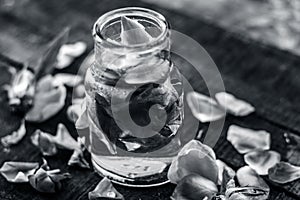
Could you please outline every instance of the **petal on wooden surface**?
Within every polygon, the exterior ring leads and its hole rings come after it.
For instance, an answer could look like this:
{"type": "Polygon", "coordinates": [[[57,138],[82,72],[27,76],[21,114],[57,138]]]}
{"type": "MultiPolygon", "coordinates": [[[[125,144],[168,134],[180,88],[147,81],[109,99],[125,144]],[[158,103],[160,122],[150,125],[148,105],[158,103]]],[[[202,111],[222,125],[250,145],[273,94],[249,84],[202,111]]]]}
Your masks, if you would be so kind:
{"type": "Polygon", "coordinates": [[[22,140],[26,133],[25,123],[24,119],[21,123],[19,128],[15,131],[9,135],[5,136],[1,138],[1,142],[4,147],[8,147],[12,145],[14,145],[18,143],[22,140]]]}
{"type": "Polygon", "coordinates": [[[35,189],[40,192],[47,193],[54,193],[61,189],[62,186],[61,181],[62,180],[68,178],[70,178],[70,174],[66,173],[62,174],[59,169],[58,171],[57,169],[48,171],[42,168],[39,168],[34,174],[29,176],[29,182],[31,186],[35,189]]]}
{"type": "Polygon", "coordinates": [[[253,151],[248,153],[244,155],[244,159],[247,165],[248,165],[253,169],[260,175],[266,175],[268,174],[268,170],[276,164],[280,162],[281,158],[281,156],[278,152],[272,151],[263,151],[259,150],[257,151],[253,151]]]}
{"type": "Polygon", "coordinates": [[[200,200],[205,199],[205,198],[209,200],[218,193],[218,189],[215,183],[214,182],[199,175],[195,174],[190,174],[182,179],[178,184],[174,191],[172,195],[172,199],[177,200],[200,200]]]}
{"type": "Polygon", "coordinates": [[[38,82],[37,87],[37,88],[34,99],[34,104],[32,109],[27,113],[25,118],[27,121],[38,122],[42,122],[47,120],[51,117],[58,113],[63,107],[65,104],[66,94],[67,96],[66,88],[62,85],[57,86],[59,87],[55,87],[53,84],[53,77],[51,76],[45,76],[38,82]]]}
{"type": "Polygon", "coordinates": [[[269,179],[275,182],[283,184],[286,183],[294,181],[300,178],[300,166],[295,166],[289,163],[285,162],[281,162],[269,169],[269,179]]]}
{"type": "Polygon", "coordinates": [[[81,150],[79,145],[76,140],[72,137],[67,129],[64,125],[60,123],[58,126],[56,134],[53,138],[53,141],[60,147],[71,150],[76,150],[80,151],[81,150]]]}
{"type": "Polygon", "coordinates": [[[41,153],[45,156],[52,156],[56,154],[57,152],[57,148],[55,143],[53,139],[54,136],[44,132],[40,130],[36,130],[32,135],[31,138],[31,142],[40,149],[41,153]]]}
{"type": "Polygon", "coordinates": [[[74,151],[70,158],[68,162],[68,166],[78,167],[81,168],[86,169],[90,169],[89,163],[86,160],[83,153],[85,149],[84,143],[86,142],[82,141],[81,140],[78,136],[77,141],[77,142],[80,147],[80,151],[76,150],[74,150],[74,151]]]}
{"type": "Polygon", "coordinates": [[[57,57],[57,61],[56,68],[61,69],[68,67],[73,62],[74,58],[81,56],[86,50],[87,46],[87,44],[81,41],[71,44],[66,44],[62,45],[58,53],[57,57]]]}
{"type": "Polygon", "coordinates": [[[201,122],[205,123],[206,122],[210,122],[218,120],[224,117],[226,113],[225,113],[224,109],[219,106],[215,100],[211,98],[196,92],[189,92],[186,97],[188,105],[190,108],[195,118],[196,118],[201,122]]]}
{"type": "Polygon", "coordinates": [[[289,163],[296,165],[300,165],[300,158],[299,160],[300,154],[300,136],[297,135],[293,133],[284,133],[285,143],[286,141],[287,147],[286,158],[287,158],[289,163]]]}
{"type": "Polygon", "coordinates": [[[218,103],[230,113],[236,116],[246,116],[255,111],[255,108],[250,104],[242,100],[238,99],[234,96],[233,95],[226,92],[220,92],[215,95],[215,97],[218,103]]]}
{"type": "Polygon", "coordinates": [[[239,183],[241,187],[251,186],[254,187],[261,188],[267,190],[269,190],[269,187],[263,179],[252,169],[248,166],[245,166],[237,170],[236,176],[239,183]]]}
{"type": "Polygon", "coordinates": [[[9,162],[5,162],[0,169],[0,172],[5,179],[10,182],[18,183],[23,182],[28,182],[28,176],[34,173],[37,168],[39,167],[39,163],[35,162],[23,162],[11,161],[7,161],[9,162]]]}
{"type": "Polygon", "coordinates": [[[123,195],[118,192],[114,187],[110,180],[105,177],[100,181],[93,191],[89,192],[88,195],[89,200],[98,200],[102,199],[115,200],[124,200],[124,199],[123,195]]]}
{"type": "Polygon", "coordinates": [[[216,161],[218,168],[218,185],[221,185],[221,191],[225,191],[226,189],[227,184],[229,181],[229,180],[233,179],[236,174],[234,170],[227,165],[227,164],[220,160],[216,160],[216,161]]]}
{"type": "Polygon", "coordinates": [[[227,135],[227,139],[235,148],[239,153],[244,154],[251,151],[258,150],[269,150],[270,148],[271,138],[270,133],[264,130],[254,130],[246,128],[241,127],[236,125],[231,125],[228,130],[227,135]]]}
{"type": "Polygon", "coordinates": [[[190,174],[197,174],[202,176],[216,183],[217,183],[218,179],[218,167],[215,160],[215,156],[213,150],[207,146],[198,141],[193,140],[185,145],[179,153],[177,157],[172,162],[168,172],[168,176],[169,180],[173,183],[178,183],[181,179],[190,174]]]}

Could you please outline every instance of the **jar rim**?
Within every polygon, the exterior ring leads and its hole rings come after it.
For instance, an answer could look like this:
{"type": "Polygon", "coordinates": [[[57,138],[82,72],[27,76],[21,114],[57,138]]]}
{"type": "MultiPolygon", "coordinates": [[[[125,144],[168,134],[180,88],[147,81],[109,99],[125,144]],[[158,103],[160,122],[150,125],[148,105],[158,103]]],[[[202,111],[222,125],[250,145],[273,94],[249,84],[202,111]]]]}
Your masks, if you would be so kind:
{"type": "Polygon", "coordinates": [[[142,50],[146,48],[152,47],[160,44],[164,41],[167,36],[169,32],[169,25],[167,21],[163,15],[153,10],[147,8],[135,7],[123,7],[125,8],[121,8],[110,11],[100,16],[94,24],[92,33],[95,41],[96,42],[109,48],[125,48],[131,50],[142,50]],[[146,43],[137,44],[133,45],[128,45],[112,40],[108,40],[102,35],[101,31],[107,23],[116,18],[118,18],[124,16],[129,16],[131,15],[135,15],[133,16],[139,15],[143,17],[155,19],[161,29],[161,32],[155,39],[150,41],[146,43]]]}

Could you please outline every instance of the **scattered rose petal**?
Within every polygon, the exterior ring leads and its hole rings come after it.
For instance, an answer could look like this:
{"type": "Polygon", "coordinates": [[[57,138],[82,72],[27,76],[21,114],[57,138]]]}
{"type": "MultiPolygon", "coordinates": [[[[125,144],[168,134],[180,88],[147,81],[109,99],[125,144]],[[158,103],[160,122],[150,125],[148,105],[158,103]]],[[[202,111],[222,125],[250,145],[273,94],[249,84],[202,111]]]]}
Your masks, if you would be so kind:
{"type": "Polygon", "coordinates": [[[220,185],[224,188],[226,189],[226,186],[229,180],[233,178],[235,175],[235,171],[227,165],[227,164],[220,160],[216,160],[216,163],[218,167],[218,185],[220,185]]]}
{"type": "Polygon", "coordinates": [[[192,141],[186,144],[179,153],[177,157],[172,162],[168,172],[168,176],[169,180],[173,183],[177,183],[184,177],[190,174],[197,174],[202,176],[216,183],[218,179],[218,167],[215,160],[215,156],[213,150],[209,147],[196,140],[192,140],[192,141]]]}
{"type": "Polygon", "coordinates": [[[282,184],[294,181],[300,178],[300,168],[299,166],[295,166],[289,163],[285,162],[281,162],[269,169],[269,179],[275,182],[282,184]]]}
{"type": "Polygon", "coordinates": [[[86,51],[87,45],[86,43],[80,41],[73,44],[65,44],[62,46],[61,47],[57,56],[57,63],[56,68],[61,69],[68,67],[73,61],[74,59],[75,58],[80,56],[86,51]]]}
{"type": "Polygon", "coordinates": [[[26,133],[26,131],[24,119],[21,123],[19,128],[11,134],[3,137],[1,138],[1,142],[4,147],[8,147],[12,145],[14,145],[18,143],[22,140],[26,133]]]}
{"type": "Polygon", "coordinates": [[[53,136],[40,130],[37,130],[32,134],[31,139],[32,143],[40,149],[41,153],[45,156],[52,156],[56,154],[57,152],[57,148],[55,143],[53,140],[53,136]]]}
{"type": "Polygon", "coordinates": [[[27,182],[28,182],[28,176],[34,173],[37,168],[39,167],[39,163],[35,162],[24,162],[8,161],[10,162],[5,162],[2,166],[0,170],[0,173],[4,176],[7,181],[16,183],[27,182]]]}
{"type": "Polygon", "coordinates": [[[199,175],[195,174],[190,174],[182,179],[178,184],[172,196],[172,199],[177,200],[201,200],[206,198],[209,200],[218,193],[218,189],[215,183],[214,182],[199,175]]]}
{"type": "Polygon", "coordinates": [[[89,163],[85,160],[83,152],[84,152],[85,148],[84,143],[86,143],[79,138],[78,137],[77,142],[80,147],[80,151],[76,150],[74,150],[74,151],[68,162],[68,166],[73,166],[82,168],[86,169],[90,169],[89,163]]]}
{"type": "Polygon", "coordinates": [[[260,175],[266,175],[268,174],[268,170],[276,164],[280,162],[281,158],[281,156],[278,152],[272,151],[263,151],[260,150],[256,151],[250,152],[244,155],[244,159],[246,163],[247,164],[260,175]]]}
{"type": "Polygon", "coordinates": [[[121,34],[120,32],[121,43],[127,45],[134,45],[139,44],[146,43],[152,40],[152,38],[150,34],[145,30],[145,27],[136,20],[134,20],[124,16],[125,17],[121,17],[121,34]]]}
{"type": "Polygon", "coordinates": [[[234,96],[231,94],[224,92],[220,92],[215,95],[215,97],[218,103],[229,112],[234,115],[237,116],[246,116],[255,111],[255,108],[250,104],[242,100],[238,99],[234,96]]]}
{"type": "Polygon", "coordinates": [[[237,171],[236,176],[239,183],[241,187],[252,186],[250,187],[255,187],[267,190],[269,191],[269,187],[263,179],[252,169],[248,166],[244,166],[237,171]]]}
{"type": "Polygon", "coordinates": [[[37,86],[36,93],[34,99],[34,105],[32,109],[28,112],[25,118],[26,120],[34,122],[41,122],[45,121],[59,112],[63,107],[65,103],[66,95],[66,88],[62,85],[55,87],[53,86],[51,77],[49,76],[45,76],[47,77],[42,78],[38,84],[37,86]]]}
{"type": "Polygon", "coordinates": [[[254,130],[237,126],[238,125],[231,125],[228,130],[227,135],[227,139],[235,148],[239,153],[244,154],[251,151],[256,150],[269,150],[270,148],[271,138],[270,133],[269,133],[264,130],[254,130]]]}
{"type": "Polygon", "coordinates": [[[76,140],[72,137],[67,129],[64,125],[60,123],[58,126],[56,136],[53,137],[53,141],[60,147],[71,150],[76,150],[80,151],[81,150],[79,145],[76,140]]]}
{"type": "Polygon", "coordinates": [[[69,106],[67,110],[67,115],[68,119],[72,122],[76,122],[79,117],[79,116],[81,112],[81,105],[79,104],[73,104],[69,106]]]}
{"type": "Polygon", "coordinates": [[[26,96],[32,98],[34,94],[34,75],[32,71],[27,68],[27,65],[24,65],[24,68],[15,74],[14,74],[11,85],[9,86],[7,90],[8,92],[9,104],[12,105],[18,105],[20,104],[22,99],[26,96]]]}
{"type": "Polygon", "coordinates": [[[59,172],[61,171],[57,169],[48,171],[41,167],[32,175],[29,176],[29,182],[31,186],[35,189],[40,192],[47,193],[54,193],[61,189],[62,186],[61,181],[67,178],[70,178],[70,174],[69,173],[65,173],[63,174],[59,172]]]}
{"type": "Polygon", "coordinates": [[[64,73],[60,73],[56,74],[53,78],[53,85],[55,86],[66,85],[70,87],[74,87],[77,86],[83,81],[81,77],[77,75],[70,74],[64,73]]]}
{"type": "Polygon", "coordinates": [[[103,199],[120,200],[124,200],[124,198],[122,194],[121,194],[115,189],[110,180],[105,177],[100,181],[94,190],[88,193],[89,200],[98,200],[103,199]]]}
{"type": "Polygon", "coordinates": [[[225,111],[219,106],[215,100],[211,98],[196,92],[191,92],[189,93],[188,93],[186,98],[189,106],[193,114],[199,121],[204,123],[218,120],[224,117],[225,115],[225,111]]]}

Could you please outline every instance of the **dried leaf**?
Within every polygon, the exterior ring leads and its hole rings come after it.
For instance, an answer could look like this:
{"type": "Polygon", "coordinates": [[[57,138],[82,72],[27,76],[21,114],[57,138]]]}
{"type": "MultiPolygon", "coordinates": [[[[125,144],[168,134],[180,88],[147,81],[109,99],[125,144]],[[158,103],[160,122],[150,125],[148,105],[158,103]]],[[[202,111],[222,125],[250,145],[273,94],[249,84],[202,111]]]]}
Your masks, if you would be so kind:
{"type": "Polygon", "coordinates": [[[77,75],[70,74],[64,73],[60,73],[56,74],[53,78],[53,85],[55,86],[66,85],[70,87],[74,87],[77,86],[83,81],[81,77],[77,75]]]}
{"type": "Polygon", "coordinates": [[[218,103],[229,112],[232,114],[236,116],[246,116],[255,111],[255,108],[250,104],[242,100],[238,99],[234,96],[231,94],[224,92],[220,92],[215,95],[215,97],[218,103]]]}
{"type": "Polygon", "coordinates": [[[121,194],[115,189],[110,180],[105,177],[100,181],[94,190],[88,193],[89,200],[98,200],[103,199],[120,200],[124,200],[124,198],[122,194],[121,194]]]}
{"type": "Polygon", "coordinates": [[[34,173],[37,168],[39,167],[39,163],[35,162],[24,162],[8,161],[10,162],[5,162],[2,166],[0,170],[0,173],[4,176],[7,181],[16,183],[27,182],[28,182],[28,176],[34,173]]]}
{"type": "Polygon", "coordinates": [[[84,143],[86,143],[79,138],[77,138],[77,142],[80,147],[80,151],[76,150],[74,150],[74,151],[68,162],[68,166],[72,166],[86,169],[90,169],[89,163],[85,160],[83,152],[84,152],[85,148],[84,143]]]}
{"type": "Polygon", "coordinates": [[[254,130],[237,126],[238,125],[231,125],[228,130],[227,135],[227,139],[235,148],[239,153],[243,154],[251,151],[258,150],[269,150],[270,148],[271,138],[270,133],[269,133],[264,130],[254,130]]]}
{"type": "Polygon", "coordinates": [[[152,40],[152,38],[150,34],[145,30],[145,27],[136,20],[134,20],[124,16],[122,16],[121,19],[121,34],[120,32],[121,43],[127,45],[134,45],[138,44],[147,43],[152,40]]]}
{"type": "Polygon", "coordinates": [[[248,166],[244,166],[237,171],[236,176],[239,183],[241,187],[252,186],[250,187],[255,187],[263,189],[267,191],[269,191],[269,187],[263,179],[252,169],[248,166]]]}
{"type": "Polygon", "coordinates": [[[60,147],[71,150],[76,150],[80,151],[80,146],[77,142],[70,134],[66,127],[63,124],[59,123],[58,126],[56,136],[53,137],[53,141],[60,147]]]}
{"type": "Polygon", "coordinates": [[[215,156],[213,150],[209,147],[205,145],[198,141],[193,140],[186,144],[179,153],[177,157],[172,162],[168,172],[168,176],[169,180],[173,183],[178,183],[181,179],[190,174],[197,174],[202,176],[216,183],[218,179],[218,167],[215,160],[215,156]]]}
{"type": "Polygon", "coordinates": [[[34,99],[34,105],[32,109],[28,112],[25,118],[27,120],[33,122],[41,122],[45,121],[59,112],[63,107],[65,103],[66,95],[66,88],[62,85],[61,85],[57,87],[53,86],[52,79],[50,76],[44,76],[39,82],[37,86],[36,93],[34,99]]]}
{"type": "Polygon", "coordinates": [[[35,67],[36,79],[37,80],[38,80],[47,74],[51,74],[51,73],[54,69],[56,63],[56,59],[60,49],[64,43],[65,44],[67,42],[69,34],[69,27],[67,27],[58,34],[51,42],[48,46],[46,50],[41,57],[39,61],[37,66],[35,67]]]}
{"type": "Polygon", "coordinates": [[[61,189],[61,180],[63,180],[67,178],[70,178],[70,174],[69,173],[65,173],[63,174],[59,172],[61,171],[57,169],[48,171],[42,168],[39,168],[34,174],[29,176],[29,182],[31,186],[35,189],[40,192],[47,193],[54,193],[61,189]]]}
{"type": "Polygon", "coordinates": [[[268,174],[268,170],[276,164],[280,162],[281,158],[281,156],[278,152],[272,151],[263,151],[260,150],[256,151],[250,152],[244,155],[244,159],[247,164],[260,175],[266,175],[268,174]]]}
{"type": "Polygon", "coordinates": [[[295,166],[289,163],[285,162],[281,162],[270,168],[268,173],[269,175],[269,179],[275,182],[283,184],[286,183],[294,181],[300,178],[300,168],[299,166],[295,166]]]}
{"type": "Polygon", "coordinates": [[[87,44],[81,41],[71,44],[65,44],[62,46],[61,47],[57,56],[57,63],[56,68],[61,69],[68,67],[72,62],[73,62],[74,58],[81,56],[86,50],[87,46],[87,44]]]}
{"type": "Polygon", "coordinates": [[[193,115],[201,122],[206,123],[204,122],[209,122],[218,120],[224,117],[225,115],[225,111],[219,106],[215,100],[211,98],[196,92],[192,92],[188,93],[186,98],[193,115]]]}
{"type": "Polygon", "coordinates": [[[40,130],[36,130],[31,137],[31,139],[32,143],[40,149],[41,153],[45,156],[52,156],[56,154],[57,152],[57,148],[55,143],[53,139],[53,136],[40,130]]]}
{"type": "Polygon", "coordinates": [[[171,198],[175,200],[196,200],[205,199],[205,198],[209,200],[218,193],[218,189],[215,183],[214,182],[199,175],[195,174],[190,174],[182,179],[178,184],[171,198]]]}
{"type": "Polygon", "coordinates": [[[11,134],[3,137],[1,138],[1,142],[4,147],[11,147],[9,146],[14,145],[18,143],[22,140],[26,133],[26,131],[24,119],[21,123],[19,128],[11,134]]]}

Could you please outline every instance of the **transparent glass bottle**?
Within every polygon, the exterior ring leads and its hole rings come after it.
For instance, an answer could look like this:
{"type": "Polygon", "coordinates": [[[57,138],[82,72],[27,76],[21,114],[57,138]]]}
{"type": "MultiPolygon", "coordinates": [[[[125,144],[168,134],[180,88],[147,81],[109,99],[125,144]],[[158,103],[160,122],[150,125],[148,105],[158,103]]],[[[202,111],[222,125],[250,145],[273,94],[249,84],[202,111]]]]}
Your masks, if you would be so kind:
{"type": "Polygon", "coordinates": [[[170,31],[166,19],[160,14],[149,9],[130,7],[111,11],[101,16],[94,25],[93,29],[95,60],[86,72],[85,85],[87,97],[87,111],[89,120],[92,160],[95,169],[101,174],[120,184],[138,186],[148,186],[161,184],[168,181],[166,176],[169,165],[180,149],[180,138],[177,133],[182,123],[183,117],[183,99],[182,78],[179,72],[170,60],[170,31]],[[136,24],[148,34],[149,40],[145,41],[139,40],[139,30],[134,27],[124,29],[124,17],[136,24]],[[136,40],[131,43],[121,42],[124,34],[128,36],[135,35],[136,40]]]}

